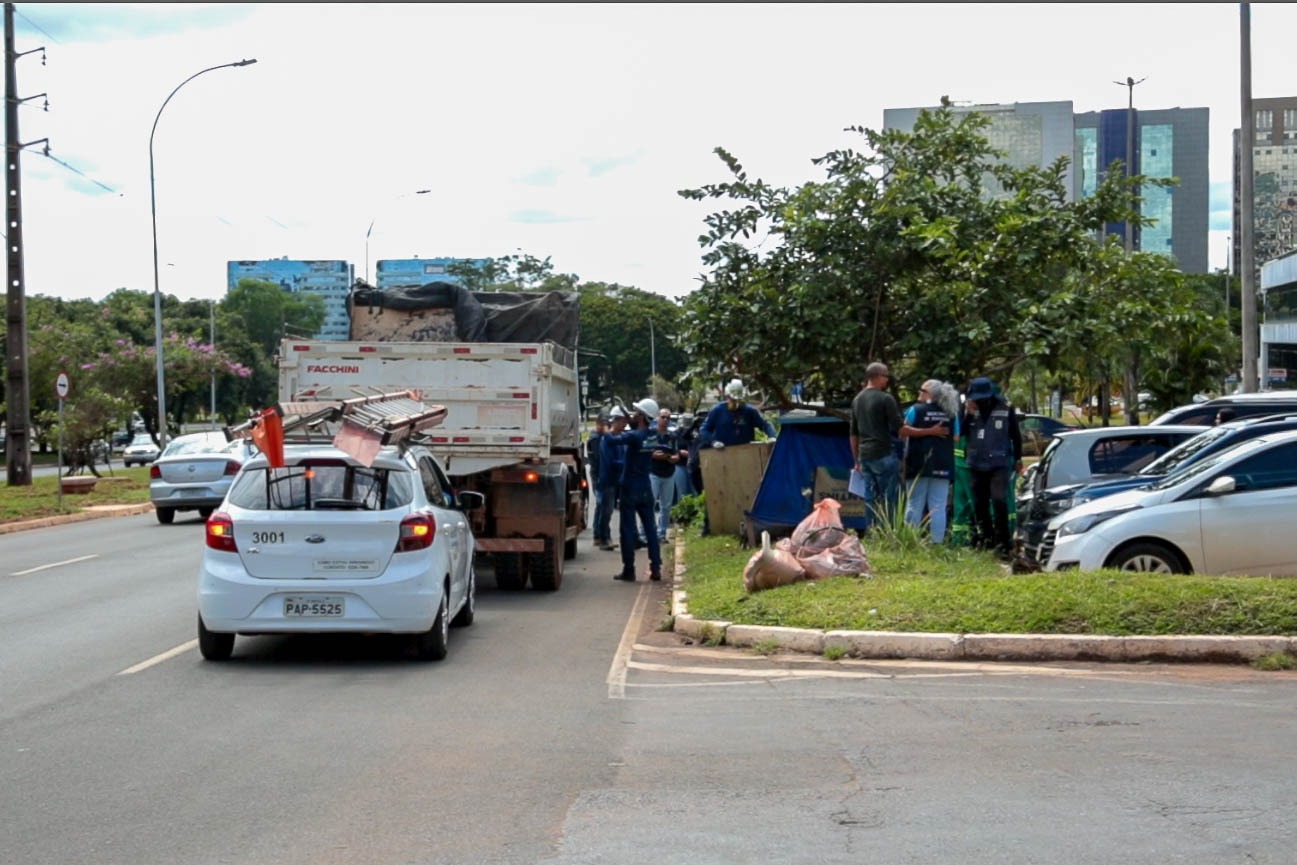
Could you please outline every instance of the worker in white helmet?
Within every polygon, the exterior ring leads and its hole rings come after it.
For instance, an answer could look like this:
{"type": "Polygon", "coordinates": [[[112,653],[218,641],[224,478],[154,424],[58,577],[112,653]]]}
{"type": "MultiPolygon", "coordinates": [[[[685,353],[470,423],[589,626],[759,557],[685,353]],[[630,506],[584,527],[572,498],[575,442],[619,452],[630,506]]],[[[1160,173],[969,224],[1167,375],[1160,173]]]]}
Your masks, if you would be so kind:
{"type": "Polygon", "coordinates": [[[611,430],[603,439],[607,446],[625,446],[625,465],[618,490],[619,512],[619,533],[622,570],[613,578],[622,581],[636,581],[635,560],[637,519],[645,536],[650,567],[649,579],[655,581],[661,580],[661,555],[658,535],[654,522],[654,501],[650,478],[651,451],[646,445],[649,435],[649,429],[658,412],[658,405],[654,400],[646,398],[635,403],[631,409],[631,417],[613,417],[611,430]]]}
{"type": "Polygon", "coordinates": [[[741,379],[735,378],[728,383],[724,390],[725,399],[710,410],[700,429],[701,445],[722,448],[728,445],[747,444],[755,440],[755,434],[758,429],[763,430],[768,438],[776,438],[775,427],[753,406],[745,401],[748,392],[741,379]]]}

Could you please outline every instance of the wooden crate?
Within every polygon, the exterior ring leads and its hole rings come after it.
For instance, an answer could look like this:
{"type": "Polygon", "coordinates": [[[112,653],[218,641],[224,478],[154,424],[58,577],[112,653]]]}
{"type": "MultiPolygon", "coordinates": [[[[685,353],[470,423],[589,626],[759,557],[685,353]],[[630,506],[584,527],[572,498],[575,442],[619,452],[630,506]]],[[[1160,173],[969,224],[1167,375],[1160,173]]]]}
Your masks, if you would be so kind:
{"type": "Polygon", "coordinates": [[[704,448],[699,455],[706,501],[709,529],[712,534],[740,534],[740,525],[744,519],[743,513],[752,507],[774,444],[768,441],[726,447],[722,449],[704,448]]]}

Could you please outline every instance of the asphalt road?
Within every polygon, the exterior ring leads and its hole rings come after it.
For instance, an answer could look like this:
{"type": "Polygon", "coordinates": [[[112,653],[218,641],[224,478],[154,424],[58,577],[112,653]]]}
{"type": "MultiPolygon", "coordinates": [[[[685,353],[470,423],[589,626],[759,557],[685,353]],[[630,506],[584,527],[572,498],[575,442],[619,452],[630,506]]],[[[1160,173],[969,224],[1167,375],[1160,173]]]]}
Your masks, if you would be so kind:
{"type": "Polygon", "coordinates": [[[1297,675],[1209,665],[979,664],[838,661],[691,646],[655,628],[665,614],[669,585],[614,583],[617,555],[582,549],[557,593],[500,593],[483,564],[477,623],[452,633],[449,659],[430,665],[406,659],[388,639],[240,638],[229,664],[204,663],[192,644],[201,523],[196,517],[163,527],[146,514],[0,535],[0,861],[34,865],[477,863],[932,863],[1291,862],[1297,785],[1289,743],[1297,723],[1297,675]]]}

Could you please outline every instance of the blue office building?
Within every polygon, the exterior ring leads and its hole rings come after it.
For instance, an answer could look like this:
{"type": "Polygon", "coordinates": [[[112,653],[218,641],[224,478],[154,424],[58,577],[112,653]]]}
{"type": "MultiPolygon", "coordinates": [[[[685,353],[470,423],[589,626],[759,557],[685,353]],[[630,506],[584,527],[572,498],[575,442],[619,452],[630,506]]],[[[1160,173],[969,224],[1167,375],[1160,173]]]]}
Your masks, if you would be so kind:
{"type": "Polygon", "coordinates": [[[379,260],[376,264],[376,288],[381,289],[424,285],[433,282],[447,282],[457,284],[461,281],[448,272],[449,266],[456,263],[469,263],[482,267],[488,260],[482,259],[433,258],[428,259],[413,258],[379,260]]]}
{"type": "Polygon", "coordinates": [[[322,340],[348,340],[350,335],[350,319],[347,309],[347,297],[353,281],[353,266],[345,261],[335,260],[293,260],[282,258],[260,261],[227,261],[227,290],[233,290],[242,279],[254,279],[278,284],[284,291],[316,294],[324,300],[326,314],[324,324],[314,338],[322,340]]]}

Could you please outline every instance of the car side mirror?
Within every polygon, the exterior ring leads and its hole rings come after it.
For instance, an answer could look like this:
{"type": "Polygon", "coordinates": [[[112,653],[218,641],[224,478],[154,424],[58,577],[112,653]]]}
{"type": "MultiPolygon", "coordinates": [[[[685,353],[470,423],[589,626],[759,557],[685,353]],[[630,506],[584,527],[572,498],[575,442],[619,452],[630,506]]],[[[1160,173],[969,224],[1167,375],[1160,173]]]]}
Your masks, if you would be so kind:
{"type": "Polygon", "coordinates": [[[457,493],[457,500],[459,508],[464,511],[470,511],[481,509],[485,504],[485,497],[483,493],[469,490],[464,490],[457,493]]]}
{"type": "Polygon", "coordinates": [[[1236,490],[1236,482],[1234,478],[1230,476],[1221,476],[1214,479],[1208,486],[1205,491],[1206,495],[1217,496],[1233,492],[1236,490]]]}

